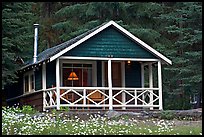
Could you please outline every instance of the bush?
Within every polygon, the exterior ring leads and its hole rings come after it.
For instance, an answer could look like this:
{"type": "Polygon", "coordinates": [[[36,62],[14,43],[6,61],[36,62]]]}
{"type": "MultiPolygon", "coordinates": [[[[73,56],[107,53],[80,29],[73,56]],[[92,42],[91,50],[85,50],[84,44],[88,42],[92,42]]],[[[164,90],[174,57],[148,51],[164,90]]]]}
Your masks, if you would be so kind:
{"type": "Polygon", "coordinates": [[[163,119],[171,120],[175,118],[175,116],[173,112],[168,110],[167,111],[163,111],[161,112],[161,116],[159,116],[163,119]]]}
{"type": "Polygon", "coordinates": [[[35,109],[31,107],[33,106],[26,105],[22,107],[22,113],[27,114],[36,114],[34,113],[39,112],[35,109]]]}
{"type": "Polygon", "coordinates": [[[69,112],[69,107],[65,106],[67,107],[62,107],[61,105],[60,110],[67,112],[69,112]]]}

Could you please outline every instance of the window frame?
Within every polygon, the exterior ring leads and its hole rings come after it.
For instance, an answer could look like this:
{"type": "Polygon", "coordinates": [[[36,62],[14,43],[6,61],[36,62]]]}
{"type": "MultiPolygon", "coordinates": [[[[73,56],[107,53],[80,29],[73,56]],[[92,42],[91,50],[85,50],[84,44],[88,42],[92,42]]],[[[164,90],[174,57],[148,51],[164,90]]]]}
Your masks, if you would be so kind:
{"type": "MultiPolygon", "coordinates": [[[[96,61],[79,60],[60,60],[60,86],[63,86],[63,64],[67,64],[65,63],[70,64],[91,64],[92,66],[92,87],[97,87],[97,70],[96,61]]],[[[83,85],[82,87],[84,87],[83,85]]]]}
{"type": "Polygon", "coordinates": [[[23,79],[23,89],[24,93],[28,93],[34,91],[35,91],[35,74],[33,70],[29,71],[25,73],[24,72],[23,79]],[[25,77],[28,76],[28,91],[26,91],[26,87],[24,86],[26,86],[25,81],[25,77]],[[32,75],[33,77],[33,82],[31,79],[32,75]],[[32,85],[33,83],[33,87],[31,90],[32,85]]]}

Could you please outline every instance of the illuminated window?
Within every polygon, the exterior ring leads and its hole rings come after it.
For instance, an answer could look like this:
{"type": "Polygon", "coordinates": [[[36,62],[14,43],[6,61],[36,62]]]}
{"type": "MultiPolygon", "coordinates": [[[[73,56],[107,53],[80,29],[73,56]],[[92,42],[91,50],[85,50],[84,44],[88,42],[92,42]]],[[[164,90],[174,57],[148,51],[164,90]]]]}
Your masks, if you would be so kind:
{"type": "Polygon", "coordinates": [[[63,86],[72,87],[87,87],[92,86],[92,64],[77,64],[63,63],[62,73],[63,75],[63,86]]]}

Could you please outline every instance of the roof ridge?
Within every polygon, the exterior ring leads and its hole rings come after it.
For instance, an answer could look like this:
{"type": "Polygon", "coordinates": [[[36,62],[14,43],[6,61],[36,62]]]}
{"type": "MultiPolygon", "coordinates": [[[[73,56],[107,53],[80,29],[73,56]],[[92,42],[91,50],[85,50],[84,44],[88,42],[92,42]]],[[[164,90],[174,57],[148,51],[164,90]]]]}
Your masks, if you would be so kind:
{"type": "Polygon", "coordinates": [[[37,60],[34,64],[32,60],[30,63],[20,69],[23,69],[31,65],[37,64],[41,62],[43,62],[49,59],[49,61],[55,60],[57,58],[62,55],[66,52],[72,49],[85,41],[95,35],[102,31],[108,27],[112,26],[116,28],[119,31],[128,37],[133,40],[141,46],[159,58],[163,59],[166,63],[171,64],[172,64],[171,60],[170,60],[160,53],[144,42],[132,34],[127,30],[112,20],[105,22],[89,30],[88,30],[81,34],[69,40],[57,45],[47,49],[40,53],[37,57],[37,60]]]}

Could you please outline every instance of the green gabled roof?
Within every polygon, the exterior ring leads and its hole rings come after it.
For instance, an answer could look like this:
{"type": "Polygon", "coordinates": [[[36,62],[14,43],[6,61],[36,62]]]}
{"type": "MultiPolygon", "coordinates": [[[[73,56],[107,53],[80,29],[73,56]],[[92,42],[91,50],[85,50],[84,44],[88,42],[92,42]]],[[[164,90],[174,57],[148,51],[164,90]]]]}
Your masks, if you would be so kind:
{"type": "Polygon", "coordinates": [[[34,63],[31,61],[23,67],[20,69],[23,69],[27,67],[41,63],[48,60],[52,61],[76,47],[82,43],[86,41],[94,36],[105,29],[111,26],[112,26],[115,28],[124,35],[125,35],[135,42],[144,49],[149,52],[154,56],[161,59],[168,64],[172,64],[171,60],[170,60],[154,49],[136,37],[129,32],[113,21],[108,21],[110,22],[106,22],[88,31],[72,39],[61,44],[55,46],[51,48],[47,49],[41,53],[37,56],[37,61],[34,63]]]}
{"type": "Polygon", "coordinates": [[[85,41],[78,46],[70,50],[62,55],[62,56],[66,56],[85,57],[101,57],[106,58],[112,56],[110,57],[117,58],[131,58],[154,59],[158,59],[158,57],[157,57],[134,41],[123,34],[119,31],[114,26],[110,26],[99,33],[95,35],[91,38],[85,41]]]}

